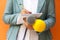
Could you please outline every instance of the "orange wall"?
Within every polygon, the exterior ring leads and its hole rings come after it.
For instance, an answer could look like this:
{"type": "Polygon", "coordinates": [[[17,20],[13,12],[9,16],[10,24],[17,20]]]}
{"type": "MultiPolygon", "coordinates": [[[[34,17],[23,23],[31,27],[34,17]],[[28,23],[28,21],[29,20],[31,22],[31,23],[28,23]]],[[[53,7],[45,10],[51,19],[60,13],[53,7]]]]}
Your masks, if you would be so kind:
{"type": "MultiPolygon", "coordinates": [[[[4,0],[0,0],[0,40],[6,40],[6,34],[9,27],[9,25],[5,24],[4,23],[2,19],[3,14],[6,2],[6,0],[2,1],[4,0]]],[[[55,5],[56,3],[55,7],[56,5],[56,24],[53,29],[52,27],[51,30],[53,36],[53,40],[60,40],[60,25],[59,27],[60,17],[59,19],[60,15],[59,17],[60,13],[59,15],[60,11],[60,4],[59,0],[55,0],[55,5]]]]}
{"type": "Polygon", "coordinates": [[[2,19],[4,9],[6,2],[6,0],[0,0],[0,40],[6,40],[6,33],[8,29],[8,25],[4,24],[3,20],[2,19]]]}

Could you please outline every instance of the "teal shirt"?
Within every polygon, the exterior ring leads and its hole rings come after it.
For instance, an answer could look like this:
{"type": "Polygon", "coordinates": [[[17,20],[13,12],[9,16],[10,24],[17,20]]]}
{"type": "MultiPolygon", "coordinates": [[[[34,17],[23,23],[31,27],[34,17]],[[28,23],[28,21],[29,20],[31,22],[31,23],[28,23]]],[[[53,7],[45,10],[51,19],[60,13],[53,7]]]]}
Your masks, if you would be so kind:
{"type": "MultiPolygon", "coordinates": [[[[6,7],[4,13],[3,20],[6,24],[10,24],[10,27],[7,34],[7,40],[16,40],[17,38],[20,26],[20,24],[17,24],[17,19],[22,9],[23,1],[21,0],[7,0],[6,7]]],[[[50,26],[51,28],[55,23],[55,13],[54,0],[38,0],[39,2],[38,3],[38,7],[37,12],[40,13],[42,12],[44,14],[39,18],[45,21],[46,25],[46,30],[44,32],[40,33],[38,33],[39,37],[39,40],[52,40],[52,38],[49,28],[50,30],[50,26]]]]}

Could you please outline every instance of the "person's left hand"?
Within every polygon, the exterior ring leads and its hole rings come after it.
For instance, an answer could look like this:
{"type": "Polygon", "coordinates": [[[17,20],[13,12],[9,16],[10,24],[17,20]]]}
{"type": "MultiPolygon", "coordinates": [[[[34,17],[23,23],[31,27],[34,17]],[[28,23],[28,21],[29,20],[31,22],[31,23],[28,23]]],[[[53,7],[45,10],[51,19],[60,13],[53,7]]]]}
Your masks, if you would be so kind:
{"type": "Polygon", "coordinates": [[[26,18],[22,19],[24,20],[24,24],[26,27],[27,28],[31,30],[33,30],[33,29],[32,25],[28,24],[26,20],[26,18]]]}

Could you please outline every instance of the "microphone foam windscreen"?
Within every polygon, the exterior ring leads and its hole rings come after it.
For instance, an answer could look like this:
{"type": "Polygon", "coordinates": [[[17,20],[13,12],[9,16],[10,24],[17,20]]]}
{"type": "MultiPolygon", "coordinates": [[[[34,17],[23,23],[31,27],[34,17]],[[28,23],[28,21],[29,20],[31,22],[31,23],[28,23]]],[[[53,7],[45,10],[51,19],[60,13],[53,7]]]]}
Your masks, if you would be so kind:
{"type": "Polygon", "coordinates": [[[35,22],[36,18],[34,15],[29,15],[26,20],[27,20],[28,24],[32,24],[31,25],[35,22]]]}

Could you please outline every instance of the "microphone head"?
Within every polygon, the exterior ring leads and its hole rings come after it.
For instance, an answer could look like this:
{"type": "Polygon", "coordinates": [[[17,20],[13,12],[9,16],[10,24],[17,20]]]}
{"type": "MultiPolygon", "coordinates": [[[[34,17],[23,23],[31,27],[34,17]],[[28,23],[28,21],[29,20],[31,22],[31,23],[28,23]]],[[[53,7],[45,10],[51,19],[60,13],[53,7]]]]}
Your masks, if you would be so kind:
{"type": "Polygon", "coordinates": [[[29,15],[26,20],[27,20],[28,24],[32,25],[35,21],[36,19],[37,18],[33,15],[29,15]]]}

